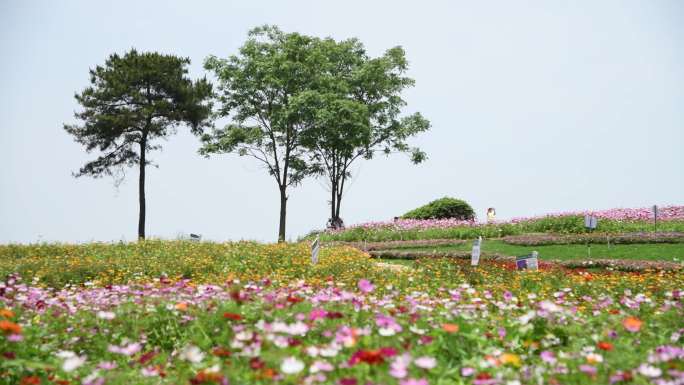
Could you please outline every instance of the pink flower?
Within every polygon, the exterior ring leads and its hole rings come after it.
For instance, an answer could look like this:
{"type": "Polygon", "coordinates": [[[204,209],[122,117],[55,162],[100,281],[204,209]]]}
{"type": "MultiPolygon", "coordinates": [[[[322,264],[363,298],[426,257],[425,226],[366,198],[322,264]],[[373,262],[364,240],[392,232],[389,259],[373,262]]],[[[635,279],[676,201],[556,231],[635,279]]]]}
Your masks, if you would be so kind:
{"type": "Polygon", "coordinates": [[[472,376],[475,373],[475,369],[470,367],[463,367],[461,370],[461,376],[466,377],[472,376]]]}
{"type": "Polygon", "coordinates": [[[310,312],[309,316],[309,320],[312,321],[316,321],[314,320],[325,318],[327,315],[327,311],[323,309],[314,309],[310,312]]]}
{"type": "Polygon", "coordinates": [[[392,377],[401,379],[406,377],[408,373],[407,367],[410,363],[411,359],[410,355],[407,353],[397,357],[393,360],[391,364],[389,373],[392,377]]]}
{"type": "Polygon", "coordinates": [[[400,381],[400,385],[429,385],[428,380],[423,378],[419,379],[409,378],[410,379],[402,380],[400,381]]]}
{"type": "Polygon", "coordinates": [[[117,366],[116,362],[102,361],[104,362],[99,363],[97,367],[100,369],[105,370],[111,370],[116,368],[117,366]]]}
{"type": "Polygon", "coordinates": [[[554,353],[550,351],[542,351],[540,354],[541,360],[547,363],[552,364],[556,362],[556,359],[554,353]]]}
{"type": "Polygon", "coordinates": [[[369,293],[373,291],[374,289],[374,285],[369,281],[365,279],[361,279],[358,283],[358,288],[364,293],[369,293]]]}
{"type": "Polygon", "coordinates": [[[127,356],[131,356],[140,351],[141,350],[141,346],[140,344],[136,342],[137,343],[132,343],[125,346],[119,346],[111,345],[107,348],[109,352],[121,354],[127,356]]]}
{"type": "Polygon", "coordinates": [[[597,371],[596,367],[589,365],[584,364],[579,366],[579,370],[584,373],[592,376],[596,374],[598,372],[597,371]]]}

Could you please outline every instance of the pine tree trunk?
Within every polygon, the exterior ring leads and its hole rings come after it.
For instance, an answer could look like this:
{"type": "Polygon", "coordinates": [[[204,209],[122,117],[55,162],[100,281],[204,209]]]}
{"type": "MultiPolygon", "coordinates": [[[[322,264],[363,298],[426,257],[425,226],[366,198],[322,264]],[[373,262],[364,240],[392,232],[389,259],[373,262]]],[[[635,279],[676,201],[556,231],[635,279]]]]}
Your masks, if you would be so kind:
{"type": "Polygon", "coordinates": [[[138,240],[145,240],[145,221],[146,211],[145,188],[145,182],[146,150],[146,135],[143,135],[143,138],[140,144],[140,154],[139,187],[139,211],[138,234],[138,240]]]}
{"type": "Polygon", "coordinates": [[[282,186],[280,189],[280,214],[279,225],[278,242],[284,242],[286,233],[286,209],[287,203],[286,186],[282,186]]]}

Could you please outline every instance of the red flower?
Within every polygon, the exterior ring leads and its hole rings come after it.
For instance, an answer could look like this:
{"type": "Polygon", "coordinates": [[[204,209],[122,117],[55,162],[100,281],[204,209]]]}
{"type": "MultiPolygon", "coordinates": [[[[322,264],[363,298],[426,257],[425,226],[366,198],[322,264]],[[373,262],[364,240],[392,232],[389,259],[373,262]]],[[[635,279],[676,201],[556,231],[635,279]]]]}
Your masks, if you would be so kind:
{"type": "Polygon", "coordinates": [[[294,303],[298,303],[304,301],[304,299],[303,298],[291,295],[287,297],[287,302],[294,304],[294,303]]]}
{"type": "Polygon", "coordinates": [[[228,381],[220,373],[208,372],[200,371],[202,372],[197,373],[194,378],[190,379],[190,384],[194,385],[207,384],[214,384],[227,385],[228,381]]]}
{"type": "Polygon", "coordinates": [[[22,385],[40,385],[41,383],[41,379],[37,376],[29,376],[22,378],[22,379],[20,383],[22,385]]]}
{"type": "Polygon", "coordinates": [[[157,352],[155,351],[149,351],[149,352],[142,354],[138,360],[138,362],[142,365],[144,365],[151,360],[157,355],[157,352]]]}
{"type": "Polygon", "coordinates": [[[221,347],[217,347],[212,350],[212,354],[215,356],[220,357],[228,357],[232,355],[231,351],[221,347]]]}
{"type": "Polygon", "coordinates": [[[235,321],[240,321],[242,318],[243,317],[239,314],[229,312],[225,312],[223,315],[223,316],[225,319],[229,319],[235,321]]]}
{"type": "Polygon", "coordinates": [[[338,381],[339,385],[357,385],[358,381],[356,378],[343,378],[338,381]]]}
{"type": "Polygon", "coordinates": [[[604,341],[600,341],[597,345],[598,348],[605,351],[609,351],[613,350],[613,345],[609,342],[604,341]]]}
{"type": "Polygon", "coordinates": [[[378,349],[374,350],[359,350],[353,354],[350,358],[348,362],[350,366],[352,366],[362,362],[366,363],[370,365],[379,364],[384,362],[385,358],[394,356],[397,354],[397,350],[393,348],[389,347],[388,347],[378,349]]]}
{"type": "Polygon", "coordinates": [[[261,369],[265,367],[265,362],[263,361],[258,357],[254,357],[250,359],[250,368],[254,370],[256,370],[261,369]]]}

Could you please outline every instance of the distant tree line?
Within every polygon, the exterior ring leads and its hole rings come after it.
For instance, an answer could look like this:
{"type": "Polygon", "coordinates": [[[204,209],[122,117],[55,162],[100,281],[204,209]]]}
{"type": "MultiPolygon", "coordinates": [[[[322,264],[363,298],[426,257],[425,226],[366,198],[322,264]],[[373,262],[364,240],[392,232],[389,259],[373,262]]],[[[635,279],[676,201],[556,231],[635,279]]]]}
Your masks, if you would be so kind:
{"type": "Polygon", "coordinates": [[[83,109],[75,114],[79,124],[65,124],[64,129],[90,152],[96,151],[99,156],[86,164],[74,175],[98,177],[110,175],[123,167],[139,167],[139,210],[138,238],[145,239],[145,169],[151,162],[147,153],[161,147],[157,140],[174,134],[178,126],[186,126],[201,139],[200,155],[208,156],[223,153],[232,153],[257,159],[274,179],[279,189],[280,209],[278,240],[285,241],[288,191],[308,176],[325,178],[330,190],[330,226],[342,226],[340,211],[345,185],[352,176],[351,165],[359,159],[371,159],[375,154],[408,153],[415,164],[426,160],[426,154],[417,148],[408,147],[407,139],[430,128],[430,123],[419,113],[401,117],[401,110],[406,104],[400,93],[415,82],[405,75],[408,65],[402,47],[390,48],[381,57],[370,58],[361,42],[356,39],[338,41],[282,31],[273,25],[252,29],[239,52],[224,59],[209,55],[203,66],[218,79],[215,89],[206,78],[191,80],[186,73],[190,60],[172,55],[132,50],[122,55],[112,54],[103,65],[90,70],[90,85],[74,96],[83,109]],[[221,129],[214,126],[215,119],[226,117],[231,122],[221,129]]]}

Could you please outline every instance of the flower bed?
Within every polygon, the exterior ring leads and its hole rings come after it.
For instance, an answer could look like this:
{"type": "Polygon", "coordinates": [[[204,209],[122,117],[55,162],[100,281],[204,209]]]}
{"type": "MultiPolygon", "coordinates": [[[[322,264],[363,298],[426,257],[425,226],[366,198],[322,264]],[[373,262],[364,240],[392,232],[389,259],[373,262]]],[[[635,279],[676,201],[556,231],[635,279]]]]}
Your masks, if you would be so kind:
{"type": "Polygon", "coordinates": [[[356,248],[364,251],[407,248],[412,247],[437,246],[446,246],[457,245],[465,243],[465,240],[445,239],[433,239],[429,240],[414,240],[398,241],[376,242],[351,242],[335,241],[325,243],[331,246],[347,246],[356,248]]]}
{"type": "MultiPolygon", "coordinates": [[[[634,260],[612,259],[602,259],[597,259],[566,260],[544,259],[539,263],[549,266],[556,266],[571,269],[582,269],[587,268],[602,269],[606,269],[629,272],[638,271],[684,271],[684,263],[664,261],[634,260]]],[[[471,256],[470,252],[453,252],[419,251],[378,250],[368,252],[372,257],[382,259],[419,260],[425,258],[431,258],[436,259],[443,258],[459,260],[470,260],[471,256]]],[[[511,267],[515,266],[515,256],[508,256],[499,254],[481,253],[481,264],[484,265],[491,263],[505,263],[511,267]]]]}
{"type": "MultiPolygon", "coordinates": [[[[653,230],[653,218],[648,216],[649,208],[639,209],[617,209],[589,212],[570,212],[550,214],[542,216],[519,218],[487,224],[474,221],[462,221],[449,219],[431,220],[404,220],[371,222],[354,225],[342,230],[325,231],[320,234],[322,241],[345,241],[349,242],[439,239],[472,239],[480,236],[491,238],[532,233],[545,233],[578,234],[588,232],[584,225],[584,214],[591,214],[599,217],[598,231],[612,234],[621,233],[646,232],[653,230]]],[[[668,206],[660,208],[658,230],[662,232],[684,232],[684,206],[668,206]]]]}
{"type": "Polygon", "coordinates": [[[442,259],[420,259],[418,272],[407,274],[396,271],[384,282],[364,278],[352,283],[332,278],[314,285],[303,280],[246,282],[233,279],[201,284],[186,280],[154,280],[148,283],[68,286],[61,289],[42,288],[12,275],[0,284],[0,382],[11,384],[76,384],[99,385],[147,384],[263,384],[275,382],[286,384],[396,384],[400,385],[549,383],[553,384],[620,383],[659,384],[684,380],[684,275],[677,273],[600,273],[574,272],[550,266],[538,272],[519,273],[504,264],[491,264],[471,270],[465,261],[442,259]]]}
{"type": "Polygon", "coordinates": [[[656,234],[652,233],[609,234],[603,233],[571,234],[566,235],[550,234],[531,234],[515,236],[508,236],[501,239],[506,243],[515,245],[530,246],[564,244],[604,243],[621,244],[640,244],[663,243],[684,243],[684,233],[680,232],[660,232],[656,234]]]}

